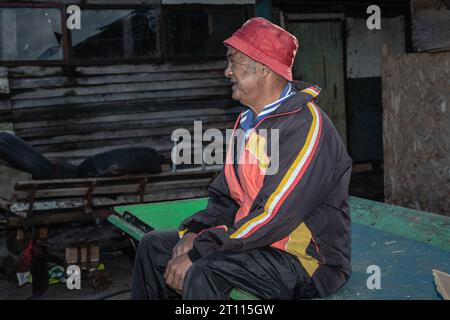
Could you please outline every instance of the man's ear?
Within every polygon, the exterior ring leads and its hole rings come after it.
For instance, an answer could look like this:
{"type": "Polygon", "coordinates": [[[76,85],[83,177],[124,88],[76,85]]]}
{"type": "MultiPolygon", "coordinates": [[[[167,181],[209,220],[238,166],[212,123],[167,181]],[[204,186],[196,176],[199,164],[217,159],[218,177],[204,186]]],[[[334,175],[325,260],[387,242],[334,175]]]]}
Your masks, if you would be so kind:
{"type": "Polygon", "coordinates": [[[266,77],[270,74],[271,70],[266,66],[260,63],[258,63],[257,66],[258,70],[264,78],[265,77],[266,77]]]}

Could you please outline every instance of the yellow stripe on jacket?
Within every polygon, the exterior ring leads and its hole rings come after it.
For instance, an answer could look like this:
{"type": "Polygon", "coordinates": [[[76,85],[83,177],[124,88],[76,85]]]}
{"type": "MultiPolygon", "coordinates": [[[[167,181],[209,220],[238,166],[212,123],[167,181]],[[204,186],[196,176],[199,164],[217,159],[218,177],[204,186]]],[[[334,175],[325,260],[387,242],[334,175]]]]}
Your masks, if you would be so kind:
{"type": "MultiPolygon", "coordinates": [[[[261,214],[248,221],[235,231],[231,236],[231,238],[241,238],[252,233],[260,226],[273,217],[274,211],[278,204],[281,204],[280,200],[293,184],[308,158],[311,154],[316,141],[318,141],[321,124],[319,111],[313,103],[308,103],[307,105],[312,117],[312,123],[310,128],[304,145],[301,150],[276,189],[271,195],[266,203],[264,210],[261,214]]],[[[297,183],[298,183],[302,180],[300,179],[297,183]]]]}

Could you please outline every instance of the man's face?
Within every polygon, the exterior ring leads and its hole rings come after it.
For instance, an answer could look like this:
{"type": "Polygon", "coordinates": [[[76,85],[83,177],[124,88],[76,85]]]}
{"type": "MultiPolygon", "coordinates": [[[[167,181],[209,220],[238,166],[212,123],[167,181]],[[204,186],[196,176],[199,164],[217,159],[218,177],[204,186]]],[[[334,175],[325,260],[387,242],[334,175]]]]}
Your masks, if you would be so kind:
{"type": "Polygon", "coordinates": [[[261,79],[256,67],[256,62],[251,59],[239,51],[231,47],[228,47],[227,58],[228,63],[224,73],[227,78],[230,78],[232,85],[232,98],[239,101],[246,106],[250,106],[258,96],[259,92],[258,87],[260,83],[261,79]]]}

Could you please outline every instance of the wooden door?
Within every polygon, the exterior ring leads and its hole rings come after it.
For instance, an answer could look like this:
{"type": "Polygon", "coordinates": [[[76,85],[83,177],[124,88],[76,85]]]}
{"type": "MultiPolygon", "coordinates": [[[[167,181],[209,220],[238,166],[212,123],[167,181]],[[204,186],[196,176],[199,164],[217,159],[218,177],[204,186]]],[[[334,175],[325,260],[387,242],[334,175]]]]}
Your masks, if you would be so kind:
{"type": "Polygon", "coordinates": [[[333,123],[345,144],[347,140],[344,76],[343,28],[343,21],[335,20],[330,20],[326,21],[289,21],[288,27],[289,31],[297,37],[300,44],[294,64],[293,75],[295,80],[299,80],[318,85],[322,90],[317,102],[319,106],[325,111],[333,123]]]}

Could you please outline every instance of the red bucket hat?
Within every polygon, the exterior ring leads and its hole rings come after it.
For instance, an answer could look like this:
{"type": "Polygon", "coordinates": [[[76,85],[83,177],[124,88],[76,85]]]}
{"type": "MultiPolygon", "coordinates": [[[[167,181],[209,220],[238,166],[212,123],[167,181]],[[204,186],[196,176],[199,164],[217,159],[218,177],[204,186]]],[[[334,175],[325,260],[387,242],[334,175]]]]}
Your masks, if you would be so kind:
{"type": "Polygon", "coordinates": [[[296,37],[280,27],[261,17],[257,17],[249,20],[229,38],[223,42],[225,45],[230,46],[240,51],[254,60],[265,65],[276,73],[289,81],[292,81],[292,67],[299,44],[296,37]]]}

